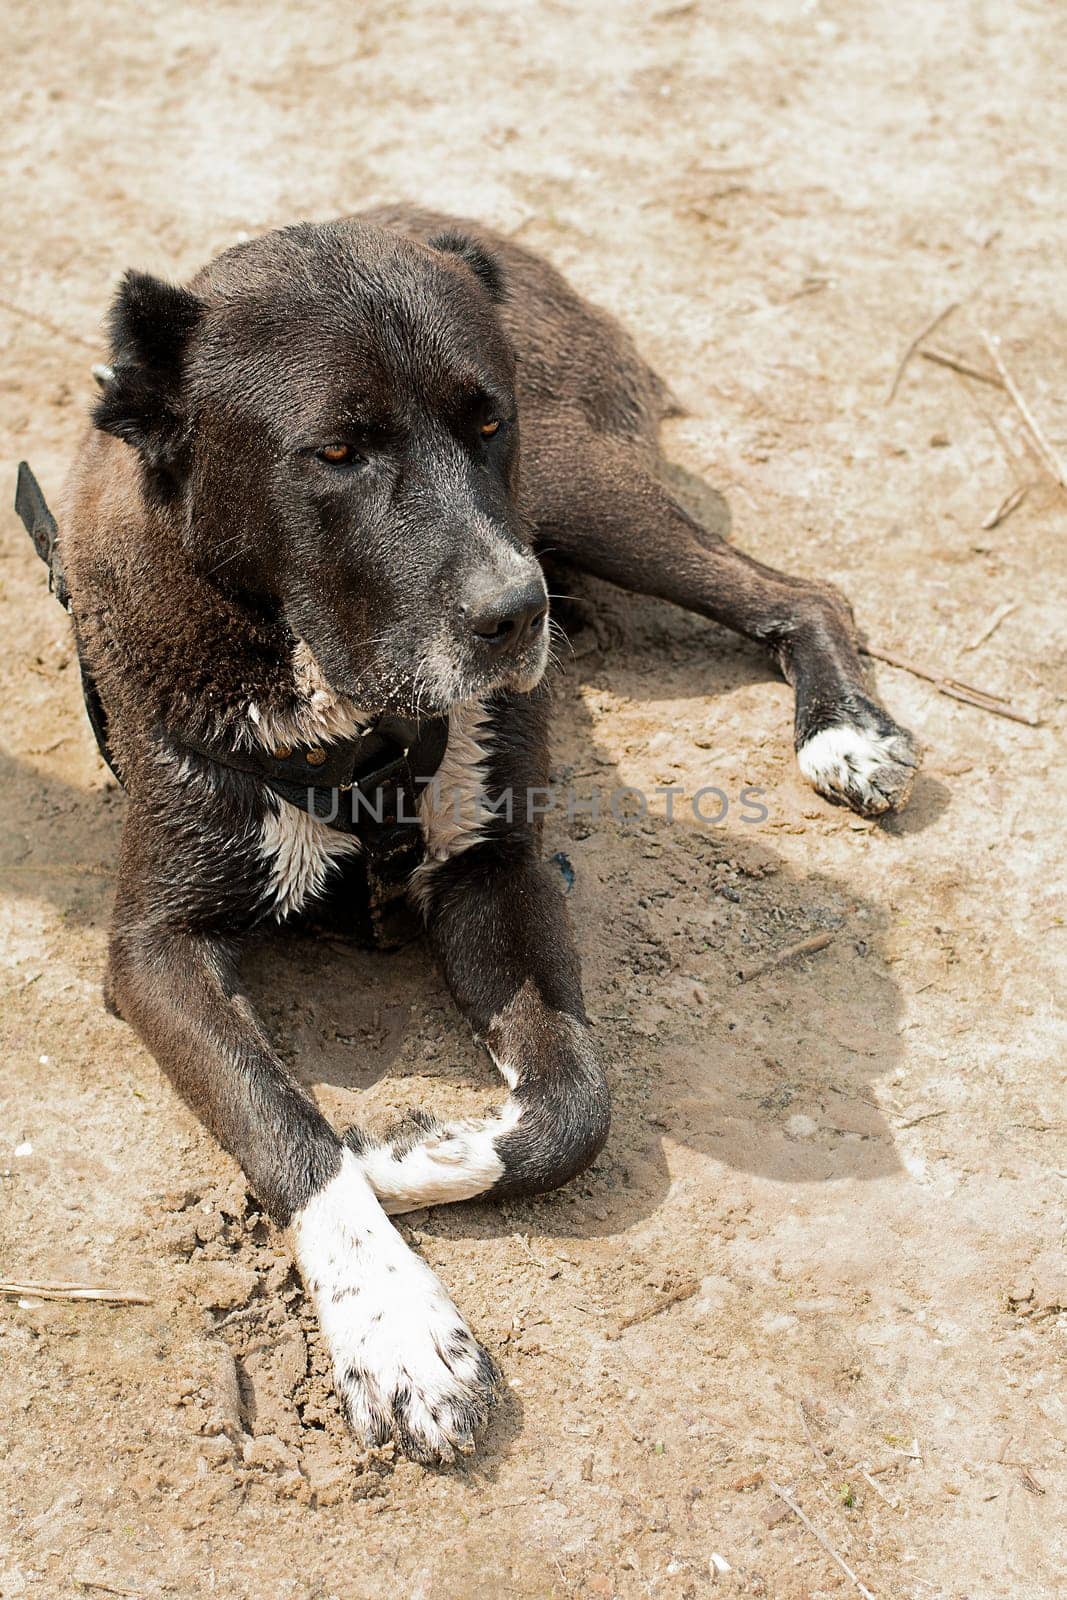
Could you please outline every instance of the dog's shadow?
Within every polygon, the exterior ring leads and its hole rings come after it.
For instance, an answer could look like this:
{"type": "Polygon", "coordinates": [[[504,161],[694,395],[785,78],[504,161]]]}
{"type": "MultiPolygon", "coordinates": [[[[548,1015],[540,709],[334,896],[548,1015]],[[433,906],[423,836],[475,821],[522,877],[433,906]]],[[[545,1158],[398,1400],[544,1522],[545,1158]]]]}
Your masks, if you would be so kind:
{"type": "MultiPolygon", "coordinates": [[[[898,1167],[892,1130],[875,1103],[873,1085],[892,1079],[899,1060],[900,998],[883,950],[888,920],[882,907],[860,899],[846,881],[794,868],[774,849],[774,797],[767,825],[701,826],[683,806],[674,821],[619,822],[607,807],[598,823],[558,811],[546,819],[546,850],[574,882],[570,902],[585,966],[587,1001],[613,1085],[615,1109],[610,1143],[592,1171],[557,1194],[500,1208],[486,1204],[436,1208],[426,1226],[457,1235],[529,1230],[559,1235],[615,1233],[650,1215],[666,1194],[672,1172],[693,1156],[784,1183],[880,1178],[898,1167]],[[752,976],[776,952],[813,935],[829,936],[824,949],[752,976]]],[[[244,963],[249,988],[284,1055],[338,1125],[367,1120],[366,1089],[382,1117],[416,1104],[438,1111],[456,1085],[488,1102],[499,1090],[491,1066],[471,1039],[420,943],[383,955],[350,943],[283,931],[255,943],[244,963]]],[[[609,694],[613,704],[637,709],[690,697],[717,714],[735,694],[773,677],[755,650],[682,612],[572,579],[574,593],[592,590],[597,611],[613,613],[627,648],[582,655],[584,636],[558,690],[556,778],[583,800],[624,786],[617,765],[597,743],[590,702],[609,694]]],[[[102,769],[89,791],[41,775],[32,765],[0,754],[3,833],[0,873],[9,887],[52,900],[69,923],[106,924],[124,802],[102,769]]],[[[747,780],[743,750],[732,767],[719,750],[708,782],[723,787],[733,805],[747,780]]],[[[922,826],[944,802],[940,786],[919,778],[911,826],[922,826]]]]}
{"type": "MultiPolygon", "coordinates": [[[[595,823],[578,812],[569,824],[563,800],[546,821],[545,850],[573,886],[569,899],[584,963],[587,1000],[613,1087],[614,1115],[610,1143],[592,1171],[556,1194],[501,1207],[485,1203],[435,1208],[419,1225],[452,1237],[527,1231],[559,1236],[609,1234],[629,1229],[656,1209],[678,1171],[706,1161],[788,1184],[883,1177],[899,1167],[891,1125],[878,1107],[873,1086],[892,1080],[900,1058],[901,998],[885,955],[887,912],[842,880],[791,865],[774,847],[774,823],[796,827],[784,807],[805,803],[799,778],[789,799],[769,796],[767,825],[737,823],[738,795],[748,781],[744,749],[725,759],[720,747],[706,782],[723,788],[732,808],[723,827],[699,824],[684,801],[675,817],[619,822],[605,802],[595,823]],[[776,966],[774,955],[812,937],[822,948],[776,966]]],[[[420,943],[388,956],[302,936],[260,943],[247,966],[251,984],[293,1066],[336,1122],[387,1122],[411,1106],[452,1115],[458,1090],[471,1110],[504,1093],[487,1058],[473,1042],[420,943]]],[[[595,787],[604,803],[626,780],[597,740],[590,702],[602,694],[642,714],[648,743],[646,706],[692,697],[715,713],[740,691],[774,678],[756,651],[707,624],[646,600],[613,602],[628,648],[579,657],[562,678],[555,721],[555,780],[585,802],[595,787]]],[[[946,803],[942,786],[920,777],[912,803],[921,827],[946,803]]],[[[671,712],[659,733],[677,735],[671,712]]],[[[600,614],[608,590],[594,584],[600,614]]]]}
{"type": "MultiPolygon", "coordinates": [[[[787,1185],[882,1178],[899,1168],[892,1126],[877,1104],[876,1085],[890,1085],[900,1058],[901,997],[885,956],[887,912],[833,876],[792,866],[774,846],[774,822],[793,826],[804,800],[769,797],[766,826],[735,822],[738,788],[749,780],[743,747],[734,758],[718,739],[706,781],[723,789],[734,808],[720,828],[698,824],[683,804],[671,823],[661,815],[633,823],[556,811],[546,819],[546,854],[555,859],[566,887],[584,963],[587,1000],[613,1087],[614,1113],[610,1142],[592,1169],[557,1193],[523,1201],[442,1206],[405,1220],[443,1240],[520,1234],[537,1261],[571,1238],[624,1234],[657,1212],[675,1180],[695,1198],[691,1267],[711,1271],[708,1242],[725,1222],[705,1197],[716,1194],[715,1167],[787,1185]],[[808,956],[757,970],[781,951],[813,935],[826,941],[808,956]]],[[[488,1060],[473,1042],[421,943],[386,955],[349,942],[283,930],[254,944],[244,961],[247,985],[279,1048],[338,1128],[417,1105],[448,1114],[457,1098],[482,1108],[504,1093],[488,1060]]],[[[627,647],[586,652],[592,636],[577,634],[575,657],[558,685],[555,780],[584,800],[622,787],[627,768],[597,742],[595,702],[633,714],[638,756],[658,737],[688,734],[676,702],[694,699],[711,727],[728,720],[731,702],[773,679],[757,651],[693,617],[568,577],[567,590],[587,599],[627,647]],[[663,705],[660,727],[650,735],[647,707],[663,705]]],[[[101,765],[85,790],[0,753],[0,883],[55,905],[65,923],[103,930],[108,920],[124,801],[101,765]]],[[[522,1423],[521,1399],[509,1389],[495,1425],[496,1448],[461,1469],[471,1479],[494,1477],[522,1423]]],[[[912,826],[924,826],[945,801],[939,785],[920,779],[911,805],[912,826]]],[[[777,736],[789,747],[787,715],[777,736]]]]}

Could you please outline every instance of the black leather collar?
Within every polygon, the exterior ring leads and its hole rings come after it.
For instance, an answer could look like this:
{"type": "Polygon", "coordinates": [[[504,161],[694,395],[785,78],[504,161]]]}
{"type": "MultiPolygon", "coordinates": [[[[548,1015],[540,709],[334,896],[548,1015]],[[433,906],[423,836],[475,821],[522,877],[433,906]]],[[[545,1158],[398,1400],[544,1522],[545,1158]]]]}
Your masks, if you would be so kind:
{"type": "Polygon", "coordinates": [[[219,766],[254,776],[285,804],[303,809],[334,830],[358,839],[365,895],[358,920],[362,920],[373,944],[381,948],[396,948],[416,936],[420,924],[406,893],[413,873],[424,858],[423,834],[418,821],[419,792],[435,777],[447,748],[448,722],[444,716],[417,723],[394,717],[380,717],[355,737],[330,744],[241,751],[186,740],[177,746],[219,766]]]}
{"type": "Polygon", "coordinates": [[[420,790],[434,778],[444,757],[448,738],[448,719],[443,716],[419,722],[382,715],[352,737],[324,745],[281,746],[270,750],[241,750],[185,739],[176,742],[178,750],[189,750],[218,765],[256,777],[277,796],[341,832],[356,835],[371,849],[383,828],[416,824],[415,807],[420,790]]]}

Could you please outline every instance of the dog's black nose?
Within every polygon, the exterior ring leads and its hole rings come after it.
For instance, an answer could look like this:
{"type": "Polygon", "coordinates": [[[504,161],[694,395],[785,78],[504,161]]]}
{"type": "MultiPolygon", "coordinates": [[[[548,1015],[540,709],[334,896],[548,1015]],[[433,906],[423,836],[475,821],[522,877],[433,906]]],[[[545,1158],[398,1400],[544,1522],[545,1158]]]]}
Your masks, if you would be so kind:
{"type": "Polygon", "coordinates": [[[544,626],[548,611],[547,599],[543,583],[539,579],[498,591],[493,597],[460,607],[471,630],[483,647],[494,654],[515,653],[533,640],[544,626]]]}

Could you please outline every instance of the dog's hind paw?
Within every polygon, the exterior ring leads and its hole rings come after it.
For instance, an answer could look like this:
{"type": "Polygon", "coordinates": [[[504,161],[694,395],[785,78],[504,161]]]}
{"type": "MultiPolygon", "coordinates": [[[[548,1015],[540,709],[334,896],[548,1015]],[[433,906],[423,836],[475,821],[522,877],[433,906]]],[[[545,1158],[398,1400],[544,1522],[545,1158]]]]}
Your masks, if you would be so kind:
{"type": "Polygon", "coordinates": [[[922,756],[917,741],[874,705],[856,717],[837,721],[812,734],[798,746],[797,757],[800,768],[818,792],[835,803],[844,804],[863,816],[873,817],[901,809],[907,801],[922,756]]]}

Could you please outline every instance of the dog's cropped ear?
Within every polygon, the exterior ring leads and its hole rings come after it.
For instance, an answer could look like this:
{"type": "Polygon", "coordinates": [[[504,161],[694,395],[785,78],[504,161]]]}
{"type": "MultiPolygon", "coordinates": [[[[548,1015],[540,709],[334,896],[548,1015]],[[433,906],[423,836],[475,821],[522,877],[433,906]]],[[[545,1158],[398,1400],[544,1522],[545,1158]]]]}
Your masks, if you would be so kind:
{"type": "Polygon", "coordinates": [[[189,341],[203,313],[203,304],[189,291],[138,271],[127,272],[110,309],[111,371],[92,415],[95,426],[128,442],[138,450],[150,474],[172,476],[179,467],[187,439],[187,424],[182,403],[182,373],[189,341]]]}
{"type": "Polygon", "coordinates": [[[479,242],[458,230],[449,229],[429,239],[430,248],[460,257],[474,274],[494,302],[501,303],[506,297],[506,286],[503,271],[498,259],[479,242]]]}

